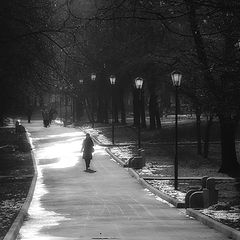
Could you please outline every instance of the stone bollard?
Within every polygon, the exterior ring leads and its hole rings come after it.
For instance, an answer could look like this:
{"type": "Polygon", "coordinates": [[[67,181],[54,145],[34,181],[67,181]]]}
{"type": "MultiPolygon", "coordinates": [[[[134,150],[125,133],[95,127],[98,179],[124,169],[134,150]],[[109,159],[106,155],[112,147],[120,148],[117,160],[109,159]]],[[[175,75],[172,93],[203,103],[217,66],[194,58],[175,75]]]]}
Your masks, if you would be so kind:
{"type": "Polygon", "coordinates": [[[204,176],[203,178],[202,176],[201,183],[202,189],[206,188],[207,184],[207,180],[209,177],[208,176],[204,176]]]}
{"type": "Polygon", "coordinates": [[[141,157],[134,157],[132,160],[131,165],[132,163],[132,168],[137,169],[141,169],[143,166],[143,158],[141,157]]]}
{"type": "MultiPolygon", "coordinates": [[[[188,208],[190,205],[190,198],[193,193],[201,191],[205,188],[206,188],[206,181],[207,183],[208,176],[203,176],[205,177],[202,177],[201,181],[201,185],[200,189],[199,187],[194,187],[190,188],[188,192],[186,193],[185,200],[185,208],[188,208]]],[[[202,203],[201,205],[203,205],[202,203]]]]}
{"type": "Polygon", "coordinates": [[[189,208],[190,206],[190,198],[192,194],[200,190],[197,188],[194,189],[191,189],[186,193],[185,198],[185,208],[189,208]]]}
{"type": "Polygon", "coordinates": [[[31,146],[29,142],[27,141],[25,133],[26,131],[25,127],[22,125],[21,124],[20,120],[17,120],[15,124],[15,130],[17,139],[17,143],[19,151],[23,152],[27,152],[31,150],[31,146]]]}
{"type": "Polygon", "coordinates": [[[209,206],[216,204],[217,204],[218,200],[218,190],[215,189],[216,183],[215,184],[215,179],[213,178],[208,178],[207,180],[206,187],[209,191],[209,206]]]}
{"type": "Polygon", "coordinates": [[[138,156],[130,158],[126,164],[123,166],[125,167],[137,169],[141,169],[143,166],[143,158],[138,156]]]}
{"type": "Polygon", "coordinates": [[[209,190],[205,188],[201,191],[197,191],[191,194],[189,201],[189,207],[192,208],[199,208],[197,209],[205,208],[209,207],[209,190]]]}
{"type": "Polygon", "coordinates": [[[194,208],[207,208],[212,205],[217,203],[218,201],[218,190],[215,189],[215,179],[213,178],[207,178],[207,179],[201,179],[204,181],[201,183],[204,183],[203,186],[205,185],[205,180],[206,180],[206,186],[201,190],[196,191],[192,190],[187,193],[185,199],[185,204],[187,209],[187,207],[194,208]]]}
{"type": "Polygon", "coordinates": [[[143,158],[142,159],[141,162],[142,160],[142,167],[144,167],[146,163],[145,153],[144,149],[140,148],[139,150],[138,148],[138,155],[143,158]]]}
{"type": "Polygon", "coordinates": [[[189,206],[187,207],[192,208],[203,208],[204,204],[203,197],[203,192],[201,191],[196,191],[192,193],[189,198],[189,206]]]}

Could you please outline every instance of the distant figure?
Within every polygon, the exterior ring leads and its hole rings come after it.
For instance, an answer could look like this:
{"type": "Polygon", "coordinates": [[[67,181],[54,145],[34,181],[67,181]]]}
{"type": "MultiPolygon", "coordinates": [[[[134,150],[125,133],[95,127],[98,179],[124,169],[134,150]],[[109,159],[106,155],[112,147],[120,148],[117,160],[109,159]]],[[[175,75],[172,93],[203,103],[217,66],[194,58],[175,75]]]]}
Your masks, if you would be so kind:
{"type": "Polygon", "coordinates": [[[86,166],[86,170],[84,171],[89,172],[94,172],[93,170],[89,169],[91,158],[92,160],[92,154],[94,150],[93,145],[94,147],[94,144],[91,138],[89,132],[88,134],[87,132],[86,137],[83,142],[81,152],[83,152],[83,159],[85,160],[86,166]]]}
{"type": "Polygon", "coordinates": [[[33,108],[30,104],[27,108],[26,112],[27,114],[28,123],[32,122],[31,121],[31,117],[33,112],[33,108]]]}
{"type": "Polygon", "coordinates": [[[43,110],[42,111],[43,123],[44,127],[48,127],[49,125],[49,114],[47,110],[45,109],[43,110]]]}
{"type": "Polygon", "coordinates": [[[53,108],[51,108],[49,112],[49,124],[53,123],[52,122],[52,120],[56,119],[57,111],[53,108]]]}

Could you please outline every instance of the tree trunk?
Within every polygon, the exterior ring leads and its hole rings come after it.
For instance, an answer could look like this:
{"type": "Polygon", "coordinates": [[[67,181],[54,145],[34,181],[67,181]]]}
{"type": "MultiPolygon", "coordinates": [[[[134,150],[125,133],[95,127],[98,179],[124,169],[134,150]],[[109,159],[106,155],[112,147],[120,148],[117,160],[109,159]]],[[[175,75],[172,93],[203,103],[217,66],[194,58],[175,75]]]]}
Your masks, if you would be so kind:
{"type": "Polygon", "coordinates": [[[210,114],[210,118],[207,121],[207,123],[205,131],[204,147],[204,158],[208,158],[209,150],[210,133],[210,132],[213,121],[213,116],[214,115],[210,114]]]}
{"type": "Polygon", "coordinates": [[[119,119],[118,114],[119,111],[118,106],[118,98],[114,97],[115,98],[114,101],[114,121],[115,123],[119,123],[119,119]]]}
{"type": "Polygon", "coordinates": [[[119,97],[118,90],[117,92],[116,86],[112,85],[111,88],[113,89],[111,89],[112,91],[111,96],[112,94],[111,99],[112,103],[111,110],[111,114],[113,119],[111,120],[115,123],[118,123],[119,121],[118,115],[118,111],[119,101],[118,102],[119,97]]]}
{"type": "Polygon", "coordinates": [[[76,98],[74,97],[72,97],[72,121],[75,122],[76,122],[76,98]]]}
{"type": "MultiPolygon", "coordinates": [[[[89,109],[89,105],[88,100],[86,97],[84,100],[84,105],[86,110],[87,116],[90,122],[94,121],[93,120],[92,118],[91,111],[89,109]]],[[[66,115],[66,110],[65,113],[66,115]]]]}
{"type": "Polygon", "coordinates": [[[133,119],[134,117],[133,122],[133,124],[136,126],[138,126],[140,122],[139,107],[139,100],[138,91],[135,89],[133,89],[133,119]]]}
{"type": "Polygon", "coordinates": [[[3,126],[4,124],[4,116],[3,101],[3,97],[2,99],[0,95],[0,126],[3,126]]]}
{"type": "Polygon", "coordinates": [[[4,123],[4,118],[2,114],[0,114],[0,126],[2,127],[4,123]]]}
{"type": "Polygon", "coordinates": [[[108,111],[109,107],[108,104],[109,102],[107,98],[104,99],[103,110],[103,119],[104,123],[109,123],[109,119],[108,114],[109,116],[108,111]]]}
{"type": "Polygon", "coordinates": [[[160,117],[162,116],[162,112],[160,115],[159,109],[157,103],[156,104],[156,118],[157,128],[160,129],[162,128],[161,121],[160,117]]]}
{"type": "Polygon", "coordinates": [[[235,177],[239,177],[240,175],[240,166],[237,160],[236,150],[235,143],[235,136],[237,125],[237,121],[228,118],[220,117],[219,118],[220,122],[221,134],[221,143],[222,159],[222,163],[219,172],[228,174],[229,175],[235,177]]]}
{"type": "Polygon", "coordinates": [[[202,153],[202,149],[201,134],[201,110],[199,106],[197,106],[196,109],[196,129],[197,145],[197,152],[200,156],[202,153]]]}
{"type": "Polygon", "coordinates": [[[4,124],[4,116],[6,112],[6,105],[7,107],[5,100],[5,98],[4,97],[0,95],[0,126],[3,126],[4,124]]]}
{"type": "Polygon", "coordinates": [[[141,126],[142,128],[146,128],[146,124],[145,109],[145,103],[144,92],[142,89],[140,95],[141,93],[141,96],[139,101],[140,107],[140,118],[141,126]]]}
{"type": "Polygon", "coordinates": [[[79,121],[80,121],[82,116],[83,116],[83,109],[81,108],[83,108],[82,104],[82,100],[81,97],[78,97],[76,100],[76,120],[79,121]]]}
{"type": "Polygon", "coordinates": [[[157,102],[157,97],[155,93],[153,93],[155,92],[151,93],[149,103],[149,107],[150,123],[150,129],[156,129],[156,127],[159,128],[161,128],[161,124],[160,115],[157,102]]]}
{"type": "Polygon", "coordinates": [[[103,101],[101,97],[98,97],[98,101],[97,114],[97,122],[102,123],[103,123],[103,101]]]}
{"type": "Polygon", "coordinates": [[[150,129],[155,129],[156,127],[156,123],[155,119],[156,113],[156,108],[155,106],[156,102],[156,98],[154,93],[151,93],[150,95],[149,104],[149,108],[150,124],[150,129]]]}
{"type": "Polygon", "coordinates": [[[124,95],[122,91],[120,98],[120,106],[121,118],[121,122],[122,124],[126,124],[126,114],[124,100],[124,95]]]}

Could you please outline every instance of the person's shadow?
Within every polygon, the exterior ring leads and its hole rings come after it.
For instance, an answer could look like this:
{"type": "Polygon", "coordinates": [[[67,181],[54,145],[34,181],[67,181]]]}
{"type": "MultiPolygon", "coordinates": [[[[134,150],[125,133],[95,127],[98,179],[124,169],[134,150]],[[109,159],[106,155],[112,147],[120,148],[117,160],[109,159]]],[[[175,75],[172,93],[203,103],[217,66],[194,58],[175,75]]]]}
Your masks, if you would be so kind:
{"type": "Polygon", "coordinates": [[[85,172],[90,173],[95,173],[97,171],[90,169],[86,170],[84,170],[85,172]]]}

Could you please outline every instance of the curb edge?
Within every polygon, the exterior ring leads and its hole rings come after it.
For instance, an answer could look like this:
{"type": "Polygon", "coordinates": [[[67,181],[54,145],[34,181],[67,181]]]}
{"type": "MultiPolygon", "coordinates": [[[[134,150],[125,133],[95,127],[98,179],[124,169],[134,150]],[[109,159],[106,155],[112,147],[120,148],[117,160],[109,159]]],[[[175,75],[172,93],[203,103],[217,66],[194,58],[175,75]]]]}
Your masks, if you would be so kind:
{"type": "MultiPolygon", "coordinates": [[[[16,239],[17,236],[23,223],[24,219],[27,214],[30,204],[32,200],[33,195],[35,188],[36,183],[38,174],[36,162],[34,154],[32,150],[30,151],[34,169],[34,175],[25,201],[18,214],[7,233],[3,239],[4,240],[12,240],[16,239]]],[[[28,133],[26,130],[26,137],[31,146],[32,146],[31,142],[28,135],[28,133]]]]}
{"type": "Polygon", "coordinates": [[[214,220],[207,216],[194,209],[188,208],[186,210],[186,214],[196,219],[205,225],[218,231],[222,233],[229,238],[236,240],[240,240],[240,232],[234,229],[219,222],[215,220],[214,220]]]}
{"type": "MultiPolygon", "coordinates": [[[[229,238],[231,238],[234,240],[240,240],[240,232],[234,229],[214,220],[207,216],[200,213],[193,209],[187,208],[186,211],[186,215],[192,217],[200,222],[205,225],[218,231],[222,233],[229,238]]],[[[178,202],[176,199],[172,198],[153,187],[149,184],[142,178],[140,177],[134,169],[130,168],[126,168],[129,173],[132,177],[136,178],[139,183],[144,186],[150,191],[156,195],[160,197],[177,208],[185,208],[185,204],[181,202],[178,202]]],[[[108,154],[120,165],[123,167],[125,163],[120,159],[112,153],[108,147],[104,148],[108,154]]],[[[103,146],[100,141],[98,141],[95,137],[94,139],[95,141],[98,145],[103,146]]],[[[81,128],[82,132],[86,132],[82,130],[81,128]]]]}
{"type": "MultiPolygon", "coordinates": [[[[129,173],[132,177],[136,178],[139,183],[143,186],[145,187],[150,191],[156,195],[175,206],[177,208],[184,208],[185,206],[185,204],[176,200],[177,199],[172,198],[153,187],[149,184],[142,178],[141,178],[135,170],[131,168],[126,168],[129,173]]],[[[111,152],[109,148],[107,148],[105,149],[108,154],[122,166],[124,165],[124,162],[121,160],[111,152]]]]}

